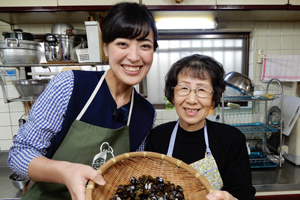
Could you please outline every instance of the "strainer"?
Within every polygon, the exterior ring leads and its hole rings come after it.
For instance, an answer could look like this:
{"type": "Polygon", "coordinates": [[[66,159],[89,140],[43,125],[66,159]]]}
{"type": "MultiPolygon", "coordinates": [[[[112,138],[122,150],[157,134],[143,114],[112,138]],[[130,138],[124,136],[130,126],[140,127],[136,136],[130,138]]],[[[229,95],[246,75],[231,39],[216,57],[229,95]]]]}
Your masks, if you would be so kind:
{"type": "Polygon", "coordinates": [[[37,80],[31,79],[21,79],[17,80],[11,81],[16,88],[19,93],[22,97],[33,97],[35,98],[39,96],[45,89],[50,80],[48,79],[37,80]]]}

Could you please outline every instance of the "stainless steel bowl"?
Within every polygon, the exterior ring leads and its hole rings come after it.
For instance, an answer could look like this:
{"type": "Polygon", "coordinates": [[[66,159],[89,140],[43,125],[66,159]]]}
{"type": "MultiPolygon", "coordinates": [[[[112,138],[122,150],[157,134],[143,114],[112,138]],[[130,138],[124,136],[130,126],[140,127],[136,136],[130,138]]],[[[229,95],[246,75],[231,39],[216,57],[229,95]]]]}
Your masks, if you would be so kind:
{"type": "Polygon", "coordinates": [[[31,79],[22,79],[13,81],[12,82],[21,96],[24,97],[38,97],[45,89],[50,80],[48,79],[35,80],[31,79]]]}
{"type": "Polygon", "coordinates": [[[12,183],[14,186],[15,187],[20,190],[23,190],[24,186],[28,180],[22,177],[21,177],[15,173],[12,173],[9,177],[9,179],[12,183]]]}
{"type": "Polygon", "coordinates": [[[226,74],[225,79],[225,83],[226,81],[227,85],[235,89],[244,94],[249,95],[253,95],[254,89],[255,84],[254,83],[250,78],[238,72],[233,71],[226,74]]]}

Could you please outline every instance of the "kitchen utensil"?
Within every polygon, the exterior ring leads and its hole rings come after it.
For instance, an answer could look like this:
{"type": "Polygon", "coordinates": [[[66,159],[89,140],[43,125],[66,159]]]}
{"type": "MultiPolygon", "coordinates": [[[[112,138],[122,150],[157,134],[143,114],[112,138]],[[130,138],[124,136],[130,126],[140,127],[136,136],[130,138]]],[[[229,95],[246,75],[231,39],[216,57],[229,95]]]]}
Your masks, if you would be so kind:
{"type": "Polygon", "coordinates": [[[27,179],[20,176],[15,173],[11,173],[13,174],[10,174],[9,179],[12,183],[14,186],[15,187],[20,190],[23,190],[24,186],[28,180],[27,179]]]}
{"type": "Polygon", "coordinates": [[[251,95],[252,97],[253,93],[255,84],[254,84],[253,80],[252,80],[248,77],[238,72],[233,71],[226,74],[225,79],[224,79],[228,86],[229,86],[233,88],[246,95],[251,95]]]}
{"type": "Polygon", "coordinates": [[[3,32],[2,34],[4,37],[4,39],[11,38],[16,38],[20,40],[28,40],[33,41],[34,39],[34,35],[30,33],[25,32],[24,33],[22,29],[14,29],[13,31],[9,32],[3,32]]]}
{"type": "Polygon", "coordinates": [[[186,199],[193,199],[202,200],[206,199],[206,195],[213,190],[210,184],[204,176],[203,176],[191,166],[179,160],[169,156],[152,152],[133,152],[122,154],[111,159],[104,163],[98,170],[105,180],[106,184],[102,186],[97,185],[93,181],[89,181],[86,191],[86,200],[97,199],[106,200],[112,198],[116,192],[118,186],[122,184],[129,184],[131,176],[137,178],[143,175],[155,177],[162,177],[163,179],[180,186],[183,188],[183,192],[186,199]]]}
{"type": "Polygon", "coordinates": [[[15,38],[7,38],[7,39],[0,41],[0,62],[3,64],[38,64],[40,63],[41,55],[41,47],[40,43],[33,41],[23,40],[19,40],[15,38]]]}
{"type": "Polygon", "coordinates": [[[62,35],[64,34],[57,35],[50,33],[52,34],[46,34],[44,35],[45,55],[47,62],[56,61],[77,61],[76,50],[78,48],[80,48],[84,41],[82,37],[78,36],[70,35],[62,35]]]}
{"type": "Polygon", "coordinates": [[[274,106],[278,107],[281,111],[282,116],[284,125],[282,130],[282,134],[289,136],[300,114],[300,98],[298,97],[284,95],[282,100],[281,99],[275,99],[271,104],[269,113],[274,106]],[[282,101],[282,106],[280,102],[282,101]]]}
{"type": "Polygon", "coordinates": [[[74,28],[71,24],[65,23],[57,23],[53,25],[51,29],[51,33],[56,35],[65,34],[63,35],[67,34],[68,29],[69,30],[73,30],[74,28]]]}
{"type": "Polygon", "coordinates": [[[87,36],[87,40],[88,48],[84,48],[76,49],[76,53],[78,58],[78,62],[80,63],[89,62],[101,62],[105,56],[104,57],[103,48],[103,44],[101,36],[102,35],[99,23],[98,21],[85,21],[87,36]]]}
{"type": "Polygon", "coordinates": [[[268,168],[277,167],[278,164],[273,162],[273,161],[270,160],[267,156],[260,152],[252,152],[252,154],[251,152],[249,156],[250,164],[251,168],[268,168]]]}
{"type": "Polygon", "coordinates": [[[281,111],[277,106],[273,106],[269,109],[268,116],[268,123],[275,125],[280,125],[281,117],[281,111]]]}
{"type": "Polygon", "coordinates": [[[19,93],[22,97],[32,97],[36,98],[37,97],[43,92],[50,80],[46,79],[37,80],[29,79],[22,79],[18,80],[12,81],[13,84],[16,88],[19,93]]]}

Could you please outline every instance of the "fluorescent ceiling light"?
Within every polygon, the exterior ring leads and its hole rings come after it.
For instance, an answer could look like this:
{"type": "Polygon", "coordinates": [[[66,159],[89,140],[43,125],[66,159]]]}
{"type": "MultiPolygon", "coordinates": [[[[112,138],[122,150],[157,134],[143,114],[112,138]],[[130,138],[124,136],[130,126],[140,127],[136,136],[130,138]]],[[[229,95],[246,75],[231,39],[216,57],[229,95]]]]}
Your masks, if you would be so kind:
{"type": "Polygon", "coordinates": [[[156,20],[156,25],[158,29],[215,29],[217,25],[217,22],[214,20],[202,18],[164,18],[156,20]]]}

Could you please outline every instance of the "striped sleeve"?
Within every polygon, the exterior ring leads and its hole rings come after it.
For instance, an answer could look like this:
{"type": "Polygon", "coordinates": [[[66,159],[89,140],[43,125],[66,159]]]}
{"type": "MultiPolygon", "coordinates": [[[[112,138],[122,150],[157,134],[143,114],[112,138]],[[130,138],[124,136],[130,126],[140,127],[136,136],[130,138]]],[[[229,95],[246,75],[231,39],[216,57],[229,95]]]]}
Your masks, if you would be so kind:
{"type": "Polygon", "coordinates": [[[8,164],[13,171],[25,177],[29,178],[27,172],[28,166],[32,159],[39,156],[43,156],[47,153],[46,150],[50,145],[51,139],[61,130],[68,103],[73,90],[74,80],[73,71],[69,70],[58,74],[52,78],[44,92],[39,97],[33,105],[31,109],[26,123],[19,128],[18,133],[13,142],[13,146],[9,150],[8,164]]]}
{"type": "MultiPolygon", "coordinates": [[[[149,134],[150,130],[147,135],[144,139],[140,146],[139,147],[136,151],[144,151],[144,150],[146,146],[147,138],[149,134]]],[[[153,120],[153,124],[152,128],[154,128],[154,124],[155,124],[157,113],[155,109],[155,111],[153,120]]]]}

